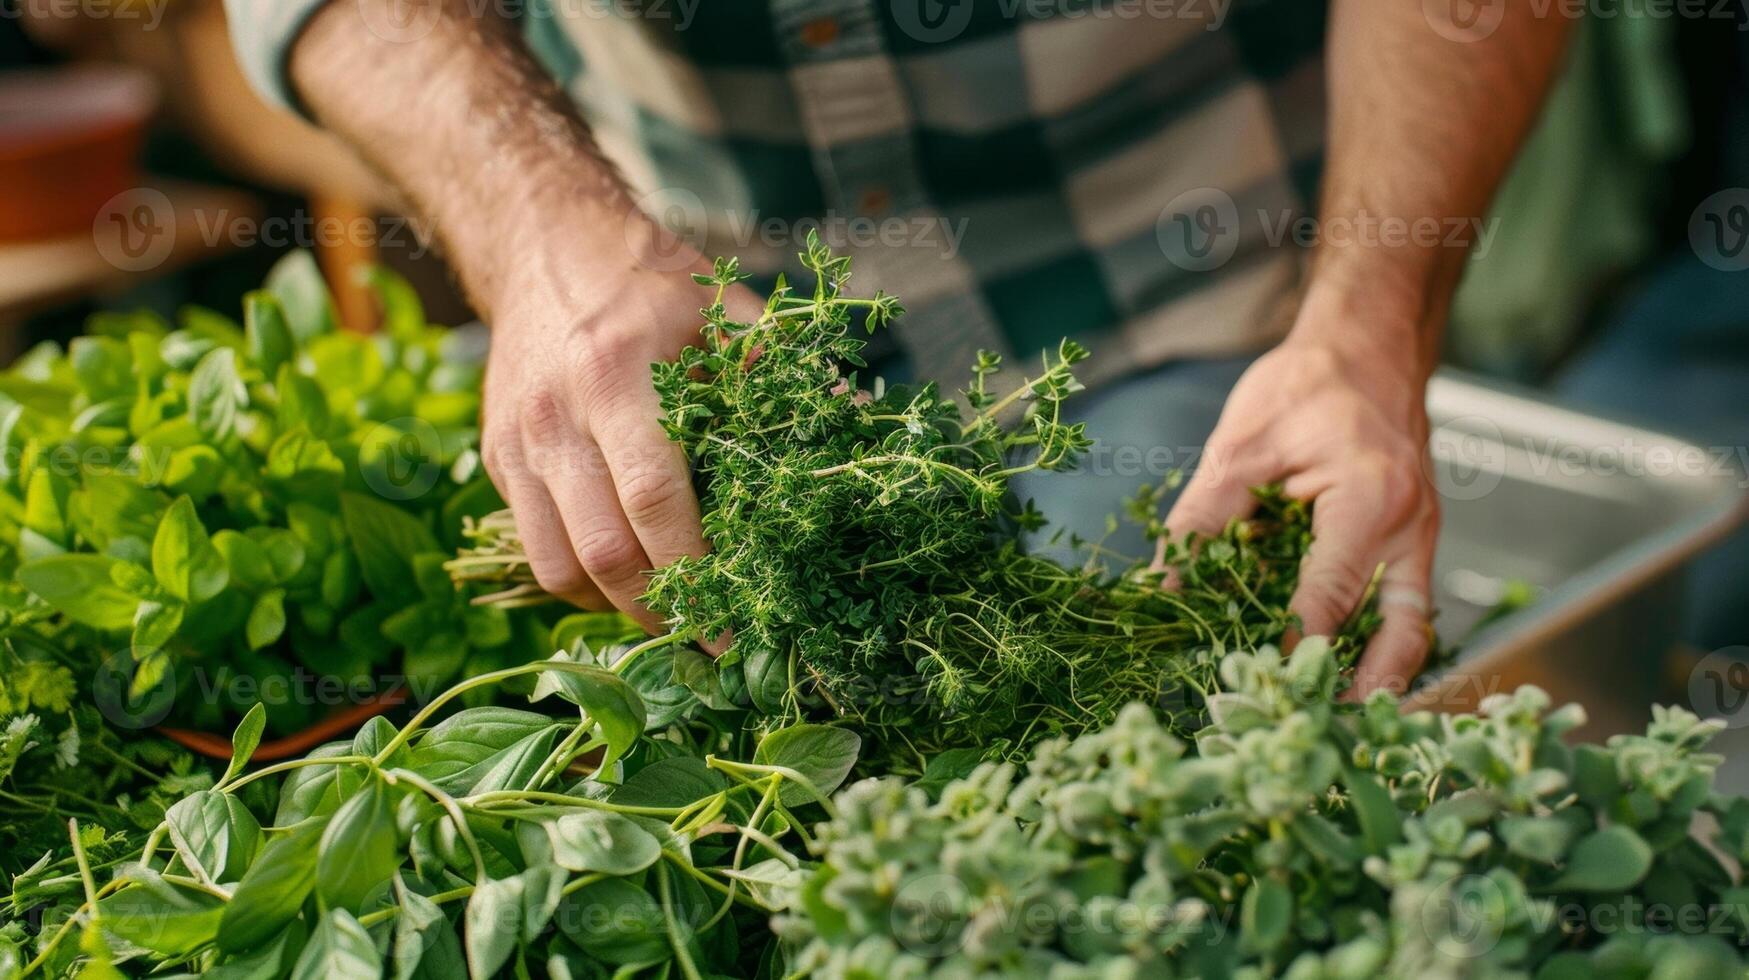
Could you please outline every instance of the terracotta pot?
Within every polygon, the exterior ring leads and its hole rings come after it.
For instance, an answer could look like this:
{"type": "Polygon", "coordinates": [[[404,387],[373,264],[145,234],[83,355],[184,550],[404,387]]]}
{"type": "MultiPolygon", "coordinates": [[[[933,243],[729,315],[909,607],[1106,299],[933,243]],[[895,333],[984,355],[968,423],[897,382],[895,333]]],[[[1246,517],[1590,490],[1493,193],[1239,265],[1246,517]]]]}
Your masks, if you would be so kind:
{"type": "Polygon", "coordinates": [[[0,188],[0,241],[34,241],[91,233],[93,222],[107,201],[141,183],[136,163],[146,124],[157,102],[157,88],[147,74],[129,68],[82,66],[73,68],[0,73],[0,188]]]}
{"type": "MultiPolygon", "coordinates": [[[[303,756],[316,747],[344,736],[349,736],[369,720],[404,703],[410,696],[405,686],[397,686],[368,701],[338,712],[292,735],[260,744],[251,757],[252,762],[268,762],[303,756]]],[[[215,759],[226,760],[232,755],[229,733],[225,735],[159,726],[156,731],[166,738],[196,753],[215,759]]]]}

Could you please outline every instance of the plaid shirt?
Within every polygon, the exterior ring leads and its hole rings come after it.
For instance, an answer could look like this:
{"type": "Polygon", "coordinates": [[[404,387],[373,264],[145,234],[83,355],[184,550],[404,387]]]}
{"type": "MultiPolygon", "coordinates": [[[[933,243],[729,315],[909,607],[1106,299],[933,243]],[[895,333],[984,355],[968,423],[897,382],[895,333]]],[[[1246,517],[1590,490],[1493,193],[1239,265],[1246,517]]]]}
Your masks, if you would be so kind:
{"type": "MultiPolygon", "coordinates": [[[[883,288],[908,307],[895,333],[920,374],[956,376],[978,348],[1025,355],[1073,335],[1094,349],[1095,379],[1175,358],[1256,350],[1279,338],[1279,305],[1298,280],[1302,255],[1278,234],[1314,200],[1324,130],[1323,3],[1306,0],[527,0],[517,6],[531,49],[574,98],[599,141],[660,221],[688,235],[708,255],[738,255],[748,270],[769,275],[787,267],[810,226],[854,256],[858,291],[883,288]]],[[[321,0],[227,0],[235,43],[251,79],[270,97],[287,106],[284,51],[321,0]]],[[[386,32],[417,35],[417,19],[386,32]]]]}

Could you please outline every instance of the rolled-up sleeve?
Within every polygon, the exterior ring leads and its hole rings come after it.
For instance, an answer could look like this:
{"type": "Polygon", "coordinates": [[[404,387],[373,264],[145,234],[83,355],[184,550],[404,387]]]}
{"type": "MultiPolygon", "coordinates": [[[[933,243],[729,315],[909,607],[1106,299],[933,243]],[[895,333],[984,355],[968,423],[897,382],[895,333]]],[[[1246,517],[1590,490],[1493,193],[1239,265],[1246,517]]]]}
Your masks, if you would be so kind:
{"type": "Polygon", "coordinates": [[[287,74],[287,58],[291,47],[312,15],[329,0],[224,0],[232,43],[244,74],[256,91],[271,103],[301,113],[301,108],[290,86],[287,74]]]}

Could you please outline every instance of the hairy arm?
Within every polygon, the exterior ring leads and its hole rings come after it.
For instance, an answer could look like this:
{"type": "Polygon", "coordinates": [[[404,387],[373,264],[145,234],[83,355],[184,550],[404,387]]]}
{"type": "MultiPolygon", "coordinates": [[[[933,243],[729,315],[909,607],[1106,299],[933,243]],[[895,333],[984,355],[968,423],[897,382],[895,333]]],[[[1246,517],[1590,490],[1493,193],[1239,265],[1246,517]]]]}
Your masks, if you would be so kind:
{"type": "MultiPolygon", "coordinates": [[[[509,23],[470,14],[463,0],[349,0],[329,4],[315,15],[290,54],[294,90],[319,121],[346,139],[393,182],[440,239],[464,287],[493,330],[482,421],[482,455],[493,481],[512,507],[535,574],[545,589],[590,608],[619,607],[655,630],[660,626],[639,603],[647,571],[704,548],[684,457],[664,436],[648,368],[697,338],[701,310],[713,297],[685,274],[707,270],[701,259],[644,216],[570,104],[523,50],[509,23]]],[[[761,306],[748,294],[730,298],[740,316],[761,306]]]]}
{"type": "Polygon", "coordinates": [[[1444,5],[1370,0],[1338,0],[1333,6],[1328,47],[1331,117],[1325,181],[1304,298],[1288,338],[1253,366],[1234,389],[1199,468],[1166,522],[1172,534],[1212,533],[1252,508],[1248,487],[1281,480],[1292,497],[1315,500],[1315,543],[1305,560],[1293,607],[1310,635],[1333,632],[1363,599],[1378,567],[1385,567],[1379,597],[1386,623],[1363,657],[1356,679],[1357,691],[1407,687],[1428,652],[1432,564],[1440,510],[1426,467],[1425,385],[1436,364],[1451,296],[1498,184],[1529,129],[1558,63],[1571,22],[1558,14],[1541,16],[1529,5],[1452,1],[1454,12],[1481,17],[1473,27],[1443,15],[1444,5]]]}
{"type": "MultiPolygon", "coordinates": [[[[1380,3],[1373,0],[1339,0],[1333,6],[1329,40],[1330,138],[1319,220],[1403,229],[1434,229],[1437,241],[1386,241],[1328,236],[1314,252],[1310,286],[1337,310],[1353,306],[1402,336],[1392,347],[1413,355],[1422,374],[1430,373],[1437,360],[1448,304],[1495,192],[1537,114],[1559,62],[1572,21],[1554,10],[1539,15],[1534,5],[1451,0],[1449,14],[1442,3],[1380,3]],[[1456,241],[1446,241],[1447,232],[1473,222],[1456,241]],[[1466,28],[1471,12],[1480,20],[1466,28]]],[[[1301,322],[1300,330],[1341,329],[1340,321],[1301,322]]]]}

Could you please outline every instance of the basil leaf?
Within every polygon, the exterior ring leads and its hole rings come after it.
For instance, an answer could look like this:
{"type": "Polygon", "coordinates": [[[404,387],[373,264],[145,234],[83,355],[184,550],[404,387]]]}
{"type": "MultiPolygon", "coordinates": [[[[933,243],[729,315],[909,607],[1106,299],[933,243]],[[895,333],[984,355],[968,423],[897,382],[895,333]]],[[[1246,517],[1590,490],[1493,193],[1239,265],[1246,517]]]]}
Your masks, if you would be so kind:
{"type": "Polygon", "coordinates": [[[207,893],[175,886],[154,877],[137,882],[98,902],[98,908],[104,928],[115,936],[167,958],[183,956],[214,940],[222,929],[221,920],[229,906],[207,893]]]}
{"type": "Polygon", "coordinates": [[[749,697],[755,707],[762,713],[770,715],[781,714],[790,693],[789,672],[789,658],[772,649],[759,649],[745,655],[742,662],[745,681],[749,697]]]}
{"type": "MultiPolygon", "coordinates": [[[[561,930],[588,954],[610,964],[623,965],[658,963],[670,958],[672,952],[661,905],[644,889],[622,878],[608,878],[580,889],[565,900],[563,912],[558,917],[561,930]]],[[[680,919],[683,941],[690,938],[686,920],[680,919]]]]}
{"type": "Polygon", "coordinates": [[[134,626],[130,647],[135,660],[143,661],[169,643],[183,622],[186,607],[180,602],[172,600],[165,603],[147,600],[140,602],[135,614],[134,626]]]}
{"type": "Polygon", "coordinates": [[[619,675],[638,696],[646,710],[646,731],[662,729],[687,716],[699,703],[697,697],[682,684],[675,680],[672,651],[667,649],[645,651],[619,675]]]}
{"type": "Polygon", "coordinates": [[[686,647],[673,651],[673,667],[675,680],[686,687],[707,707],[718,710],[734,710],[736,706],[724,693],[718,667],[707,655],[697,649],[686,647]]]}
{"type": "Polygon", "coordinates": [[[248,392],[237,371],[236,351],[228,347],[220,347],[206,353],[199,361],[189,379],[188,398],[189,418],[200,432],[215,442],[222,442],[234,433],[238,414],[248,403],[248,392]]]}
{"type": "Polygon", "coordinates": [[[456,788],[450,791],[460,795],[469,795],[508,790],[533,790],[532,782],[552,752],[558,740],[562,726],[555,725],[527,737],[505,750],[493,756],[484,767],[484,771],[470,770],[463,780],[450,780],[456,788]],[[474,772],[479,772],[477,778],[472,777],[474,772]]]}
{"type": "Polygon", "coordinates": [[[113,584],[111,572],[115,560],[101,555],[69,554],[37,559],[20,566],[17,572],[18,581],[28,590],[76,622],[102,631],[121,631],[132,627],[139,602],[137,598],[113,584]]]}
{"type": "MultiPolygon", "coordinates": [[[[349,767],[334,765],[310,765],[291,770],[281,787],[278,807],[274,820],[275,825],[288,826],[313,817],[330,815],[347,795],[359,785],[360,777],[349,767]]],[[[327,758],[353,754],[347,742],[324,744],[308,754],[310,759],[327,758]]]]}
{"type": "Polygon", "coordinates": [[[255,703],[236,727],[232,737],[232,755],[221,783],[227,783],[241,773],[259,745],[265,728],[266,713],[263,704],[255,703]]]}
{"type": "Polygon", "coordinates": [[[363,788],[342,804],[330,821],[320,841],[316,877],[316,893],[325,906],[358,912],[377,888],[391,879],[401,862],[401,852],[389,788],[382,779],[371,777],[363,788]]]}
{"type": "MultiPolygon", "coordinates": [[[[829,795],[840,786],[854,765],[861,746],[860,737],[848,729],[812,724],[798,724],[774,731],[762,738],[755,751],[754,763],[790,768],[808,778],[821,793],[829,795]]],[[[814,793],[793,782],[782,784],[778,797],[788,805],[794,806],[815,801],[814,793]]]]}
{"type": "Polygon", "coordinates": [[[399,906],[391,949],[394,980],[466,980],[462,948],[453,927],[441,909],[427,898],[397,882],[396,888],[399,906]]]}
{"type": "Polygon", "coordinates": [[[562,872],[550,867],[535,867],[511,877],[487,881],[478,885],[469,899],[465,914],[465,945],[470,974],[475,977],[491,977],[507,961],[519,942],[532,942],[547,925],[561,900],[565,878],[562,872]]]}
{"type": "Polygon", "coordinates": [[[414,556],[441,550],[435,537],[426,525],[407,511],[379,500],[357,494],[342,494],[342,520],[365,583],[376,598],[413,604],[419,600],[413,565],[414,556]]]}
{"type": "Polygon", "coordinates": [[[683,807],[721,792],[726,785],[722,775],[708,768],[702,760],[691,756],[674,756],[651,764],[636,772],[611,794],[611,801],[622,806],[653,807],[683,807]]]}
{"type": "Polygon", "coordinates": [[[316,882],[318,846],[328,822],[326,817],[310,819],[269,840],[238,884],[224,910],[216,943],[221,950],[233,953],[248,952],[267,940],[295,919],[316,882]]]}
{"type": "Polygon", "coordinates": [[[288,253],[273,266],[266,280],[266,289],[279,303],[287,326],[297,343],[302,346],[316,337],[333,332],[338,324],[338,316],[325,281],[313,256],[309,251],[300,249],[288,253]]]}
{"type": "Polygon", "coordinates": [[[254,816],[241,802],[229,794],[202,790],[180,800],[168,809],[165,817],[171,839],[184,863],[198,879],[213,884],[236,881],[250,865],[262,843],[262,831],[254,816]]]}
{"type": "Polygon", "coordinates": [[[414,748],[410,765],[447,792],[456,792],[455,787],[471,785],[492,767],[495,758],[529,736],[556,726],[551,717],[533,712],[501,707],[483,707],[461,711],[429,730],[414,748]]]}
{"type": "Polygon", "coordinates": [[[228,581],[229,571],[222,557],[213,546],[194,508],[191,498],[185,495],[172,504],[160,524],[152,544],[152,570],[160,585],[173,596],[186,602],[201,602],[211,598],[224,588],[228,581]]]}
{"type": "Polygon", "coordinates": [[[599,872],[619,876],[629,876],[647,868],[660,858],[661,845],[657,838],[630,818],[610,811],[585,810],[550,821],[520,823],[518,830],[519,839],[538,838],[558,866],[574,872],[599,872]]]}
{"type": "Polygon", "coordinates": [[[374,942],[366,930],[351,913],[343,909],[333,909],[321,920],[291,971],[290,980],[381,980],[381,961],[374,942]]]}
{"type": "Polygon", "coordinates": [[[567,665],[550,669],[542,674],[530,699],[537,702],[553,693],[581,707],[600,731],[606,743],[606,751],[600,766],[605,769],[613,765],[635,742],[645,729],[646,717],[643,703],[625,681],[609,671],[597,667],[572,663],[566,653],[558,653],[551,660],[567,665]]]}
{"type": "Polygon", "coordinates": [[[264,290],[258,290],[246,294],[243,299],[245,343],[249,360],[269,378],[275,377],[280,366],[295,358],[295,343],[279,301],[272,293],[264,290]]]}
{"type": "Polygon", "coordinates": [[[286,616],[284,608],[285,593],[284,589],[274,589],[259,594],[252,607],[245,628],[245,640],[252,651],[272,645],[283,635],[286,625],[286,616]]]}

